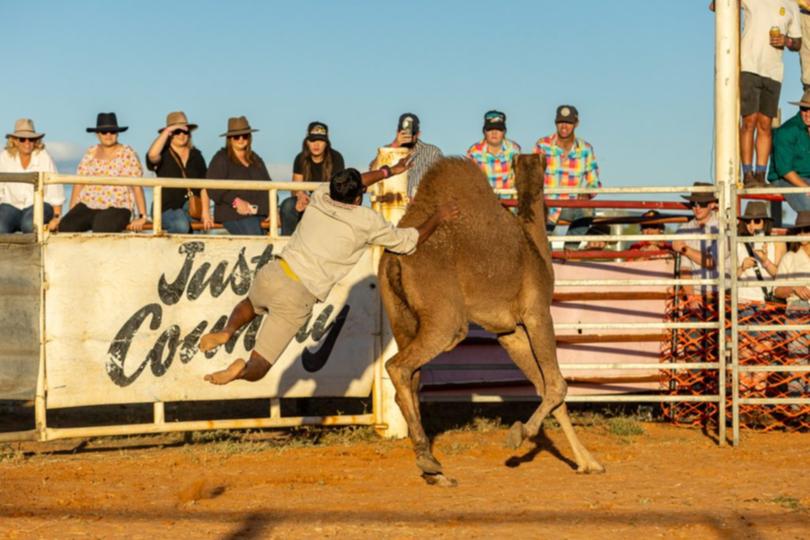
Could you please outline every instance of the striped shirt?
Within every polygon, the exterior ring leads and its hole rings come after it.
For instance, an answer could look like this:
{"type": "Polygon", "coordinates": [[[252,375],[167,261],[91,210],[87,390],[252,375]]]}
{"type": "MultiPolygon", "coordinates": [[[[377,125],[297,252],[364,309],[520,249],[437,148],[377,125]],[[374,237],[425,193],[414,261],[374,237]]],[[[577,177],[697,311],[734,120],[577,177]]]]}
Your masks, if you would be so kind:
{"type": "MultiPolygon", "coordinates": [[[[514,175],[512,169],[512,160],[521,150],[520,146],[515,142],[504,138],[500,151],[496,154],[490,153],[485,139],[473,145],[467,150],[467,157],[474,161],[486,175],[493,189],[512,189],[514,186],[514,175]]],[[[503,194],[502,198],[508,198],[509,196],[503,194]]]]}
{"type": "Polygon", "coordinates": [[[413,161],[411,168],[407,171],[408,177],[408,195],[411,199],[415,196],[418,185],[424,175],[433,163],[444,156],[437,146],[417,140],[412,151],[413,161]]]}
{"type": "MultiPolygon", "coordinates": [[[[554,188],[598,188],[602,186],[598,173],[598,167],[594,151],[591,145],[582,139],[576,138],[570,150],[566,151],[557,145],[557,135],[553,134],[537,141],[534,151],[537,154],[544,154],[546,161],[545,180],[544,185],[545,189],[554,188]]],[[[553,198],[576,199],[577,195],[567,194],[556,194],[547,196],[553,198]]],[[[549,221],[556,222],[561,209],[556,208],[549,215],[549,221]]]]}

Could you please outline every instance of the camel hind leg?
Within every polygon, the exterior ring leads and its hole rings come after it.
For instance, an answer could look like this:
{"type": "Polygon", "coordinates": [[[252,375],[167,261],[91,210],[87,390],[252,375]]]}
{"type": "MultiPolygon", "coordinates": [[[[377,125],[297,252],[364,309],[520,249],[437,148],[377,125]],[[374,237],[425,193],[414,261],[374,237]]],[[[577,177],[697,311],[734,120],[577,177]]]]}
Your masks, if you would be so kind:
{"type": "MultiPolygon", "coordinates": [[[[513,448],[519,447],[525,439],[533,437],[538,434],[544,420],[550,412],[559,423],[573,452],[579,473],[604,472],[604,467],[591,455],[578,438],[574,430],[564,401],[567,390],[567,386],[557,364],[554,340],[549,351],[536,357],[529,336],[524,328],[518,326],[514,333],[500,336],[499,341],[519,368],[534,385],[542,401],[527,423],[516,422],[510,430],[508,444],[513,448]]],[[[551,336],[553,340],[553,327],[551,327],[551,336]]]]}

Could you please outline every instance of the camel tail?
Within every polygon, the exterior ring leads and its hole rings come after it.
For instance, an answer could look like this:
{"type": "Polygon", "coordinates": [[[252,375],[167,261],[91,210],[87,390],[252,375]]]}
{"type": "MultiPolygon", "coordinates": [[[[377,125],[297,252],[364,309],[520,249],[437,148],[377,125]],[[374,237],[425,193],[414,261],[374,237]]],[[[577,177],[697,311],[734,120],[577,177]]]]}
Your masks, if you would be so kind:
{"type": "Polygon", "coordinates": [[[400,347],[404,346],[404,341],[409,341],[415,336],[417,328],[417,322],[414,312],[408,303],[402,280],[402,268],[399,256],[385,254],[380,266],[380,285],[383,304],[391,324],[394,335],[400,347]]]}

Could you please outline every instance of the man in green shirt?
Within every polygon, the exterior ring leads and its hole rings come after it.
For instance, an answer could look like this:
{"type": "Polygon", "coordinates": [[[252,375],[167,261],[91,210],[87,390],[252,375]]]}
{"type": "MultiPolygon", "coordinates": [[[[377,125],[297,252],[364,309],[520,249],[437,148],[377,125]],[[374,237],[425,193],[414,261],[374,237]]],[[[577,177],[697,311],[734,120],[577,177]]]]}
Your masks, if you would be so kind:
{"type": "MultiPolygon", "coordinates": [[[[803,94],[801,101],[790,103],[799,106],[800,111],[774,132],[774,137],[771,164],[768,179],[774,187],[810,187],[810,89],[803,94]]],[[[793,194],[784,194],[784,198],[796,213],[803,211],[810,211],[810,193],[795,193],[793,194]]]]}

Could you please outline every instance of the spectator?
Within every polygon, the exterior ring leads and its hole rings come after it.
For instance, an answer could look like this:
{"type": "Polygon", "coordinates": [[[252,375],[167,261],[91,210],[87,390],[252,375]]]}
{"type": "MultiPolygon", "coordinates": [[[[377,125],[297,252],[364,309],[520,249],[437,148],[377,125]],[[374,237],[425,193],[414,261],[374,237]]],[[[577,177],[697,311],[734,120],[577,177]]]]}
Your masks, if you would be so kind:
{"type": "MultiPolygon", "coordinates": [[[[201,152],[192,145],[192,131],[197,129],[198,125],[189,123],[185,114],[179,111],[168,113],[166,120],[166,126],[158,131],[159,135],[154,141],[147,152],[146,164],[148,169],[154,171],[158,177],[173,178],[206,178],[207,167],[201,152]]],[[[162,226],[167,232],[175,234],[185,234],[191,232],[191,217],[188,210],[193,197],[199,197],[199,189],[195,190],[187,188],[163,188],[162,193],[162,226]]]]}
{"type": "MultiPolygon", "coordinates": [[[[389,147],[396,148],[408,148],[413,159],[411,167],[407,172],[408,176],[408,195],[411,199],[415,196],[419,183],[424,175],[433,163],[443,156],[442,152],[437,146],[423,142],[421,138],[421,130],[419,117],[412,113],[404,113],[399,117],[396,137],[389,147]]],[[[375,157],[370,166],[370,170],[376,170],[380,168],[375,157]]]]}
{"type": "MultiPolygon", "coordinates": [[[[775,131],[774,137],[773,154],[768,179],[774,187],[808,187],[810,174],[810,115],[810,89],[804,93],[800,102],[790,102],[799,106],[800,111],[775,131]]],[[[803,211],[810,211],[810,193],[783,194],[785,199],[797,213],[803,211]]]]}
{"type": "MultiPolygon", "coordinates": [[[[299,182],[328,182],[332,175],[345,170],[344,159],[340,153],[332,148],[328,135],[328,126],[321,122],[310,122],[307,131],[307,135],[302,144],[302,151],[295,157],[292,180],[299,182]]],[[[280,210],[281,218],[282,235],[288,236],[293,233],[302,216],[310,200],[310,192],[298,191],[282,202],[280,210]]]]}
{"type": "MultiPolygon", "coordinates": [[[[512,168],[513,158],[520,153],[521,149],[517,143],[505,138],[506,129],[506,115],[500,111],[490,110],[484,116],[484,124],[483,129],[484,139],[470,147],[467,151],[467,156],[475,162],[486,175],[493,189],[513,189],[514,175],[512,168]]],[[[501,194],[499,198],[514,198],[510,195],[501,194]]]]}
{"type": "MultiPolygon", "coordinates": [[[[534,152],[546,156],[545,188],[601,188],[595,154],[591,145],[582,139],[576,137],[575,133],[579,120],[577,108],[571,105],[562,105],[557,108],[555,119],[556,132],[537,141],[534,152]]],[[[547,232],[552,234],[559,220],[565,220],[570,223],[566,235],[585,235],[592,221],[593,209],[567,208],[552,208],[548,209],[547,232]]],[[[595,196],[590,194],[575,195],[560,194],[550,196],[555,198],[589,200],[595,196]]]]}
{"type": "MultiPolygon", "coordinates": [[[[777,114],[784,68],[783,63],[783,49],[799,51],[802,43],[798,6],[794,0],[741,0],[744,21],[740,47],[740,87],[741,97],[740,108],[742,119],[740,130],[740,144],[744,183],[745,188],[765,187],[765,179],[772,142],[771,125],[777,114]],[[755,138],[756,142],[756,166],[754,162],[755,138]]],[[[714,1],[709,6],[714,11],[714,1]]]]}
{"type": "MultiPolygon", "coordinates": [[[[640,216],[645,220],[640,223],[641,234],[646,235],[660,235],[665,234],[666,230],[665,224],[661,221],[663,217],[657,210],[649,210],[640,216]]],[[[629,250],[654,251],[672,250],[670,242],[663,240],[639,241],[634,243],[629,246],[629,250]]]]}
{"type": "MultiPolygon", "coordinates": [[[[143,188],[139,186],[103,185],[93,185],[75,184],[71,195],[70,208],[59,225],[59,232],[78,232],[90,230],[94,232],[120,232],[126,229],[128,223],[133,231],[141,231],[147,220],[143,188]],[[130,222],[135,206],[140,216],[130,222]]],[[[119,143],[118,137],[119,133],[126,131],[129,127],[119,127],[115,113],[98,113],[96,127],[87,128],[87,132],[96,133],[99,144],[91,147],[86,151],[77,168],[78,176],[142,177],[142,169],[138,154],[130,147],[119,143]]]]}
{"type": "MultiPolygon", "coordinates": [[[[268,192],[252,190],[240,190],[227,188],[223,189],[202,190],[203,213],[202,218],[205,227],[210,228],[212,221],[209,212],[209,198],[215,202],[215,218],[233,235],[263,235],[261,223],[269,214],[268,192]]],[[[214,179],[264,181],[270,182],[271,178],[261,157],[252,150],[252,133],[259,130],[251,128],[246,116],[229,118],[227,132],[220,135],[226,137],[226,146],[218,151],[211,160],[206,177],[214,179]]]]}
{"type": "MultiPolygon", "coordinates": [[[[790,249],[782,258],[778,267],[778,278],[783,279],[799,279],[810,283],[810,211],[803,211],[798,213],[795,225],[790,230],[788,234],[805,237],[799,242],[791,243],[790,249]]],[[[805,285],[775,287],[774,296],[787,300],[786,312],[788,323],[793,324],[810,324],[810,287],[805,285]]],[[[810,359],[810,334],[802,331],[789,331],[788,336],[788,352],[791,358],[791,363],[806,365],[810,359]]],[[[810,389],[810,377],[806,373],[800,374],[789,382],[788,387],[790,394],[796,396],[806,396],[810,389]]]]}
{"type": "MultiPolygon", "coordinates": [[[[742,243],[737,245],[737,260],[739,264],[737,271],[738,279],[745,281],[763,280],[766,275],[772,277],[776,276],[779,263],[786,250],[784,243],[774,242],[764,242],[760,243],[742,243]]],[[[744,214],[739,217],[738,235],[743,237],[760,236],[769,236],[772,228],[772,218],[768,215],[766,202],[754,201],[747,204],[744,214]]],[[[738,290],[738,297],[742,303],[764,304],[770,292],[766,287],[745,287],[738,290]]]]}
{"type": "Polygon", "coordinates": [[[799,6],[802,41],[800,51],[800,57],[803,87],[804,91],[810,90],[810,0],[796,0],[799,6]]]}
{"type": "MultiPolygon", "coordinates": [[[[682,260],[681,273],[684,278],[695,277],[701,279],[718,279],[717,264],[718,250],[717,241],[703,239],[701,240],[673,240],[673,250],[683,256],[682,260]]],[[[683,224],[677,229],[677,234],[719,234],[719,226],[717,216],[718,204],[717,199],[713,193],[692,193],[688,196],[683,196],[688,202],[694,217],[688,222],[683,224]]],[[[716,290],[716,286],[701,286],[701,297],[706,298],[709,292],[716,290]]],[[[690,286],[682,286],[683,293],[689,295],[694,294],[694,289],[690,286]]],[[[714,187],[711,183],[695,182],[693,187],[714,187]]],[[[692,307],[696,308],[697,304],[692,301],[692,307]]],[[[728,250],[726,250],[726,259],[728,262],[728,250]]]]}
{"type": "MultiPolygon", "coordinates": [[[[32,119],[21,119],[16,121],[14,131],[6,135],[7,143],[6,147],[0,154],[0,172],[6,173],[57,172],[54,162],[46,150],[43,140],[45,133],[36,133],[32,119]]],[[[34,229],[33,218],[34,190],[32,185],[19,183],[0,183],[0,234],[6,234],[15,232],[32,233],[34,229]]],[[[44,216],[43,220],[51,231],[57,228],[65,198],[63,185],[58,184],[45,185],[43,210],[44,216]]]]}
{"type": "MultiPolygon", "coordinates": [[[[778,263],[785,251],[784,243],[769,242],[737,244],[738,280],[751,282],[762,281],[767,277],[776,277],[778,263]]],[[[766,303],[770,298],[770,289],[760,282],[760,286],[738,288],[738,320],[741,325],[757,324],[763,317],[767,317],[766,303]]],[[[766,202],[755,201],[747,204],[744,214],[739,216],[738,235],[742,237],[765,236],[771,235],[772,220],[768,215],[766,202]]],[[[764,340],[757,331],[741,333],[739,353],[741,362],[747,363],[764,354],[772,348],[772,344],[764,340]]],[[[746,389],[762,392],[767,384],[767,373],[740,373],[740,381],[746,389]]]]}

